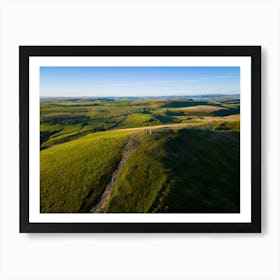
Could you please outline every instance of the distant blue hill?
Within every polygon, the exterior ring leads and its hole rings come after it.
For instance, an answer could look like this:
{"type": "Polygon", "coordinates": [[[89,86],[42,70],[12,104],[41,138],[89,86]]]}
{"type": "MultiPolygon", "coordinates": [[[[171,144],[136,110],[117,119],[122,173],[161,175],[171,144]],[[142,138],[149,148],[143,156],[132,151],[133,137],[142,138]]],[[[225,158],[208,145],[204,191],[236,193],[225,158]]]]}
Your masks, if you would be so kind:
{"type": "Polygon", "coordinates": [[[112,96],[106,97],[95,97],[97,96],[88,97],[41,97],[41,99],[54,99],[63,100],[74,101],[81,100],[88,101],[95,100],[104,101],[125,100],[133,100],[154,99],[196,99],[194,100],[201,99],[215,99],[219,98],[236,99],[240,99],[240,94],[229,95],[223,94],[208,94],[204,95],[173,95],[165,96],[167,95],[161,96],[120,96],[116,97],[112,96]]]}

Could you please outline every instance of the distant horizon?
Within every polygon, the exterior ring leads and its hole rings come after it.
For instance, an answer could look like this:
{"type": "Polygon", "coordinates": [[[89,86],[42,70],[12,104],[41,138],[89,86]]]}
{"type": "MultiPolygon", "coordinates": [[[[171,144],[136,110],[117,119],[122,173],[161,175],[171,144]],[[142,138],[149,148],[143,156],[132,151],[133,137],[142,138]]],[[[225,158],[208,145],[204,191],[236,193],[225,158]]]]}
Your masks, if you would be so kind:
{"type": "Polygon", "coordinates": [[[40,67],[40,96],[49,98],[54,97],[67,97],[71,98],[76,97],[100,97],[104,98],[109,97],[136,97],[181,96],[218,95],[231,95],[240,94],[240,67],[181,67],[167,66],[159,67],[155,66],[149,67],[129,67],[125,66],[121,67],[76,67],[40,67]]]}
{"type": "Polygon", "coordinates": [[[239,93],[233,94],[221,94],[209,93],[207,94],[197,94],[179,95],[143,95],[133,96],[135,95],[127,96],[89,96],[91,95],[85,96],[40,96],[41,99],[54,98],[78,98],[76,99],[85,98],[101,98],[105,99],[114,98],[150,98],[148,97],[155,98],[164,98],[171,97],[169,98],[184,97],[194,97],[213,96],[231,96],[240,95],[239,93]]]}

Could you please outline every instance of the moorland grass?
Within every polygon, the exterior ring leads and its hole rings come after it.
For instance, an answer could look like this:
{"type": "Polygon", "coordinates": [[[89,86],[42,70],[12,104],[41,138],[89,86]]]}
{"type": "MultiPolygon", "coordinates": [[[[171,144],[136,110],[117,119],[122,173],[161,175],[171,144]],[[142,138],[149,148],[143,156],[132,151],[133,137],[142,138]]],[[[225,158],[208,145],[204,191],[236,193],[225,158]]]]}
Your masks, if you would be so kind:
{"type": "Polygon", "coordinates": [[[150,133],[140,132],[137,140],[140,144],[132,154],[124,167],[120,176],[114,188],[111,198],[103,210],[105,212],[148,212],[153,205],[157,197],[167,180],[166,170],[163,164],[162,160],[164,156],[163,143],[170,137],[169,130],[158,133],[157,130],[150,133]]]}
{"type": "Polygon", "coordinates": [[[115,187],[110,199],[105,207],[103,212],[158,212],[181,213],[231,213],[239,211],[239,133],[234,131],[228,132],[217,132],[198,129],[172,129],[155,131],[151,134],[141,134],[140,144],[128,161],[115,187]]]}
{"type": "Polygon", "coordinates": [[[102,193],[121,157],[123,148],[128,137],[132,132],[127,131],[119,133],[115,131],[110,132],[96,133],[41,151],[40,160],[40,188],[41,212],[58,212],[67,213],[88,211],[88,208],[95,203],[102,193]]]}
{"type": "Polygon", "coordinates": [[[41,100],[40,134],[41,138],[40,183],[41,212],[55,213],[65,213],[88,212],[97,202],[121,159],[128,136],[136,132],[138,144],[123,168],[103,212],[203,212],[207,213],[218,212],[239,212],[239,141],[240,119],[239,111],[240,105],[238,100],[225,99],[201,100],[182,99],[125,100],[103,99],[67,99],[63,100],[55,99],[41,100]]]}

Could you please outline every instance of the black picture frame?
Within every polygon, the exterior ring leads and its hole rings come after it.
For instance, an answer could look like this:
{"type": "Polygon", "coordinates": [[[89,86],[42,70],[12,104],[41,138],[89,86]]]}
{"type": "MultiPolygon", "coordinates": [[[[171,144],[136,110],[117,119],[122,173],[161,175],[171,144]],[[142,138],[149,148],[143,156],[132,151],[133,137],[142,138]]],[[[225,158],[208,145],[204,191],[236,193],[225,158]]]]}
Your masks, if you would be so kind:
{"type": "Polygon", "coordinates": [[[19,108],[20,120],[20,233],[56,233],[60,232],[67,233],[133,233],[188,233],[218,232],[223,233],[261,233],[261,46],[19,46],[19,90],[20,104],[19,108]],[[29,58],[33,56],[147,56],[247,56],[251,57],[251,158],[251,223],[136,223],[33,223],[29,221],[29,127],[29,58]]]}

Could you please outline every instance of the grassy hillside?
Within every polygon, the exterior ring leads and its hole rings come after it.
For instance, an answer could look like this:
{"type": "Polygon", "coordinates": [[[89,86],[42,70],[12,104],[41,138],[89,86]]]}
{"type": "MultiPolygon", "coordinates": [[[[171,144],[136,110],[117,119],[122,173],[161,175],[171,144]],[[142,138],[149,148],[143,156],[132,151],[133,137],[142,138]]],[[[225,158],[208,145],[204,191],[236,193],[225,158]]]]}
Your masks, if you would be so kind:
{"type": "Polygon", "coordinates": [[[40,202],[41,212],[64,213],[89,212],[100,202],[102,196],[109,185],[114,186],[101,212],[160,212],[213,213],[217,212],[230,213],[239,212],[239,154],[240,106],[238,98],[217,98],[201,100],[194,100],[186,98],[171,99],[119,99],[41,99],[40,136],[41,140],[40,175],[40,202]],[[136,135],[137,145],[133,145],[128,154],[127,148],[131,134],[136,135]],[[119,164],[126,153],[127,158],[120,168],[119,164]]]}
{"type": "Polygon", "coordinates": [[[239,165],[240,161],[239,154],[239,132],[233,132],[221,131],[217,132],[193,130],[179,130],[177,136],[164,146],[168,155],[164,161],[166,166],[170,171],[171,182],[163,201],[155,206],[154,212],[190,212],[192,213],[239,212],[239,196],[240,192],[239,187],[239,165]]]}
{"type": "Polygon", "coordinates": [[[98,133],[83,137],[77,140],[72,141],[41,151],[40,180],[40,188],[41,212],[81,212],[88,211],[102,193],[121,157],[123,148],[128,137],[132,132],[127,131],[122,133],[112,132],[108,132],[98,133]]]}
{"type": "Polygon", "coordinates": [[[130,158],[117,183],[110,200],[103,211],[108,212],[183,212],[187,213],[202,212],[206,213],[215,212],[239,212],[239,132],[218,132],[189,129],[179,129],[177,130],[157,130],[150,134],[141,134],[140,145],[130,158]]]}
{"type": "Polygon", "coordinates": [[[138,138],[139,145],[129,159],[121,174],[121,175],[114,188],[111,198],[105,207],[104,212],[147,212],[151,209],[161,190],[167,181],[167,171],[162,162],[165,155],[163,145],[172,134],[172,130],[168,130],[160,132],[156,130],[151,133],[140,132],[138,138]]]}

